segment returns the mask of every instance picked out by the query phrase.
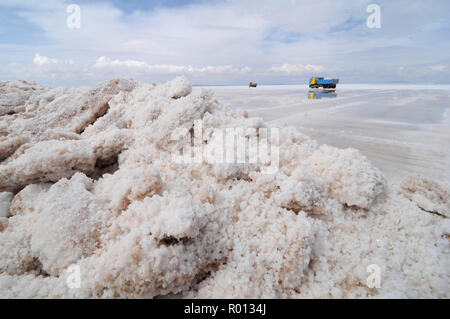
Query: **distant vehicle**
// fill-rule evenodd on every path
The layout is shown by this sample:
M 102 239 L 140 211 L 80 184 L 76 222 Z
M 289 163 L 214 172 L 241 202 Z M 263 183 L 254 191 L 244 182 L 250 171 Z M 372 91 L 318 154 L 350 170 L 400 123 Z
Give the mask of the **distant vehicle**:
M 312 77 L 311 79 L 310 77 L 309 86 L 311 88 L 321 88 L 319 87 L 326 88 L 336 88 L 336 86 L 339 82 L 339 79 L 325 79 L 322 77 Z
M 249 85 L 249 87 L 255 87 L 256 88 L 257 87 L 257 83 L 255 82 L 250 82 Z

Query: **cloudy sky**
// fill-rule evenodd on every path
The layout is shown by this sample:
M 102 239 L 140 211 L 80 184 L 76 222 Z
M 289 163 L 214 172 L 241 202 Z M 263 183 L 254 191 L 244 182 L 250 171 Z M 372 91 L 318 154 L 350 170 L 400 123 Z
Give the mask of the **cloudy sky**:
M 181 74 L 185 75 L 195 84 L 220 85 L 239 85 L 254 81 L 266 84 L 304 84 L 311 75 L 340 77 L 342 83 L 385 83 L 400 82 L 423 83 L 450 83 L 450 1 L 390 0 L 324 0 L 318 1 L 304 0 L 230 0 L 226 1 L 178 0 L 129 1 L 109 0 L 0 0 L 0 80 L 23 79 L 36 81 L 41 84 L 77 86 L 90 84 L 117 76 L 130 77 L 144 81 L 164 81 Z M 368 4 L 379 4 L 381 28 L 368 28 L 367 20 L 374 12 L 367 12 Z M 80 10 L 78 21 L 76 11 L 70 4 L 76 4 Z

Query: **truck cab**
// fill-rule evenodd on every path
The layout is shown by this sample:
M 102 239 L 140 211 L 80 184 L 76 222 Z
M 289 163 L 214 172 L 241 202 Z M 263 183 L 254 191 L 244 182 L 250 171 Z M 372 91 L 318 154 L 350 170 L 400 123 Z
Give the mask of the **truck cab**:
M 310 77 L 309 86 L 311 88 L 321 88 L 319 87 L 326 88 L 330 88 L 334 89 L 339 82 L 339 79 L 326 79 L 323 77 L 312 77 L 311 79 Z

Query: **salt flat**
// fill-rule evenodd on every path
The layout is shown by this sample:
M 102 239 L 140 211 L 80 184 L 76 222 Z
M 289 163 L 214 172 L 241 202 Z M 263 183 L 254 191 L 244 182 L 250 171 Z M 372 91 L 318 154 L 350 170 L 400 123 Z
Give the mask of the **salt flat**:
M 298 127 L 303 132 L 320 142 L 342 148 L 353 147 L 358 149 L 383 171 L 390 182 L 397 183 L 405 176 L 419 174 L 437 181 L 450 182 L 450 85 L 340 85 L 334 94 L 322 96 L 318 90 L 312 95 L 306 86 L 261 86 L 257 88 L 239 87 L 212 87 L 217 99 L 230 106 L 247 110 L 250 116 L 259 116 L 274 126 L 290 125 Z
M 267 175 L 262 164 L 242 165 L 238 163 L 177 161 L 172 157 L 192 141 L 187 134 L 200 121 L 219 128 L 267 126 L 263 121 L 225 106 L 207 92 L 196 94 L 185 76 L 166 83 L 142 83 L 129 79 L 115 79 L 84 88 L 48 88 L 24 81 L 0 82 L 0 236 L 0 298 L 145 298 L 171 296 L 194 298 L 449 298 L 449 283 L 450 194 L 444 187 L 425 178 L 407 177 L 398 185 L 387 185 L 382 173 L 356 149 L 341 149 L 316 143 L 296 129 L 280 129 L 275 148 L 280 150 L 279 170 Z M 254 90 L 246 88 L 224 88 L 216 90 L 216 97 L 230 105 L 243 108 L 270 121 L 269 126 L 294 125 L 324 143 L 358 147 L 392 177 L 418 172 L 437 179 L 446 179 L 447 113 L 448 91 L 341 89 L 333 99 L 311 100 L 323 96 L 319 93 L 309 95 L 306 88 L 265 87 Z M 203 134 L 200 146 L 209 154 L 223 145 L 223 135 Z M 174 139 L 173 131 L 185 127 L 185 138 Z

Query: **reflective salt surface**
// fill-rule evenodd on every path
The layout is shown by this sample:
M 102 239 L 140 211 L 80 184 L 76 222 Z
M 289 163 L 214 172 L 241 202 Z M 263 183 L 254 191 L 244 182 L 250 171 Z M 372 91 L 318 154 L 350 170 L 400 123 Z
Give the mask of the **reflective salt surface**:
M 406 175 L 419 174 L 439 181 L 450 182 L 450 86 L 402 85 L 340 85 L 334 93 L 317 90 L 313 99 L 307 86 L 261 86 L 257 88 L 239 87 L 214 87 L 215 97 L 228 105 L 248 110 L 250 116 L 260 116 L 274 126 L 292 125 L 300 128 L 306 134 L 323 143 L 343 148 L 353 147 L 358 149 L 383 171 L 391 182 L 397 182 Z

